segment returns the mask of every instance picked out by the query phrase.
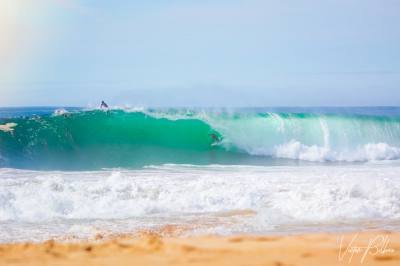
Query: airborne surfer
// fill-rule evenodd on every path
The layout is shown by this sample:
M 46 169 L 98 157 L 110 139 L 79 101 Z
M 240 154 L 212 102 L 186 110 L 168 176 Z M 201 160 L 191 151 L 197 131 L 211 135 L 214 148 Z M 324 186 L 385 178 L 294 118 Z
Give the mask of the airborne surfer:
M 107 109 L 110 107 L 104 102 L 106 101 L 102 101 L 100 107 L 102 109 Z

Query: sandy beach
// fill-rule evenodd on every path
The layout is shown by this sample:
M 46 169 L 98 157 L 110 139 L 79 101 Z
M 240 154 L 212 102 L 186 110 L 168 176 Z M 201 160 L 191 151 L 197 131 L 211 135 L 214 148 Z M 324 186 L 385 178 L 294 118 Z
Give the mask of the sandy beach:
M 208 236 L 201 236 L 184 238 L 178 237 L 166 237 L 153 233 L 146 233 L 136 236 L 127 236 L 104 240 L 99 236 L 96 242 L 62 243 L 51 241 L 38 244 L 23 243 L 19 244 L 4 244 L 0 246 L 0 265 L 7 265 L 147 265 L 273 265 L 277 266 L 290 265 L 400 265 L 400 233 L 373 231 L 372 232 L 337 234 L 311 234 L 292 236 L 232 236 L 228 237 Z

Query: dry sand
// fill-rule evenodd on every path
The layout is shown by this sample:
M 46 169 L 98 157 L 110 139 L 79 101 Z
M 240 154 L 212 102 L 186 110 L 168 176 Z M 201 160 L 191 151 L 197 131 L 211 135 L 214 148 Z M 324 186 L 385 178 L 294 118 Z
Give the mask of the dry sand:
M 87 243 L 59 243 L 51 241 L 40 244 L 8 244 L 0 245 L 0 265 L 110 265 L 114 266 L 131 265 L 272 265 L 314 265 L 318 266 L 337 265 L 400 265 L 400 233 L 380 232 L 365 232 L 363 233 L 331 234 L 312 234 L 296 236 L 239 236 L 225 237 L 207 236 L 183 238 L 179 237 L 165 237 L 152 233 L 145 233 L 132 237 L 121 237 Z

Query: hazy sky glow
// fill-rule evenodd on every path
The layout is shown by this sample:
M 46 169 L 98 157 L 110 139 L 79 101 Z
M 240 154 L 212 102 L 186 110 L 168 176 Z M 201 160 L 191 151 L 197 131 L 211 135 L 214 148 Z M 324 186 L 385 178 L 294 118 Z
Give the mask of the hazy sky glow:
M 167 1 L 47 0 L 0 0 L 0 106 L 47 105 L 87 106 L 97 104 L 102 98 L 114 105 L 176 106 L 231 106 L 400 105 L 400 1 L 396 0 L 263 0 Z

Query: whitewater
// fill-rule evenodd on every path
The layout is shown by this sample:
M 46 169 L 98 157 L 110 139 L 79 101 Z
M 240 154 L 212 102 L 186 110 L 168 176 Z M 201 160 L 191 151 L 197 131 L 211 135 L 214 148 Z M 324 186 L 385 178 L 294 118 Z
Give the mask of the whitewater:
M 168 224 L 180 227 L 182 234 L 295 233 L 314 231 L 340 231 L 372 228 L 400 230 L 400 108 L 308 108 L 208 109 L 175 109 L 117 108 L 105 111 L 76 108 L 0 108 L 0 242 L 41 241 L 53 238 L 63 240 L 90 239 L 99 234 L 107 235 L 133 233 L 143 230 L 159 230 Z M 214 133 L 218 140 L 211 138 Z

